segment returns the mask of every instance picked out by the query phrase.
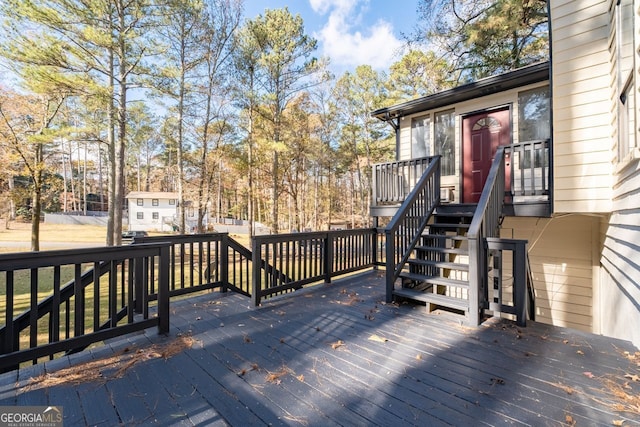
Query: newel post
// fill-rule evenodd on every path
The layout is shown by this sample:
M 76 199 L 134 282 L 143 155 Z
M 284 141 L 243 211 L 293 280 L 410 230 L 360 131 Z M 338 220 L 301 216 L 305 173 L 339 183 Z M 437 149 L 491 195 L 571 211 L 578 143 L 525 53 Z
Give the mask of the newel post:
M 160 247 L 160 253 L 158 269 L 158 334 L 165 334 L 169 333 L 170 326 L 169 289 L 170 251 L 170 245 L 167 244 Z
M 259 306 L 260 302 L 260 296 L 261 288 L 260 284 L 261 276 L 261 266 L 262 262 L 261 255 L 261 246 L 259 242 L 257 236 L 253 236 L 252 245 L 252 271 L 251 296 L 252 306 L 255 307 Z M 267 265 L 265 261 L 265 268 L 267 268 Z
M 328 231 L 324 240 L 324 249 L 323 247 L 324 261 L 325 283 L 331 283 L 332 272 L 333 264 L 334 250 L 333 252 L 334 244 L 334 234 Z
M 222 235 L 220 246 L 219 269 L 221 277 L 220 276 L 221 284 L 221 292 L 227 292 L 229 283 L 229 238 L 227 233 Z M 241 287 L 240 285 L 237 287 Z
M 520 241 L 515 243 L 515 247 L 513 250 L 514 256 L 513 267 L 514 283 L 513 288 L 514 296 L 514 304 L 516 308 L 516 322 L 518 326 L 526 327 L 527 307 L 527 302 L 526 263 L 527 245 L 527 241 Z
M 394 230 L 386 229 L 385 232 L 385 253 L 386 261 L 385 259 L 386 267 L 386 302 L 390 304 L 393 300 L 393 294 L 395 278 L 395 253 L 394 234 Z

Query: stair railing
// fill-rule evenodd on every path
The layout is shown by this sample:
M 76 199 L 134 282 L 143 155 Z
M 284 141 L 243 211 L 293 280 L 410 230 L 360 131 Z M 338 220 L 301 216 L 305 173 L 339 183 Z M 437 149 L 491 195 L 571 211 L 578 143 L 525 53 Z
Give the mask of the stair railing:
M 499 236 L 499 227 L 502 215 L 505 193 L 505 162 L 504 147 L 498 147 L 493 162 L 474 215 L 467 235 L 469 250 L 469 323 L 473 325 L 480 325 L 482 307 L 488 288 L 488 254 L 486 238 Z
M 385 230 L 386 242 L 386 302 L 392 302 L 394 285 L 422 234 L 435 208 L 440 203 L 440 156 L 431 157 L 429 165 L 403 203 Z
M 519 239 L 492 238 L 488 237 L 486 241 L 488 250 L 492 256 L 492 261 L 493 268 L 491 276 L 492 285 L 485 301 L 481 307 L 496 312 L 514 315 L 518 326 L 526 326 L 526 319 L 535 320 L 535 297 L 533 293 L 533 284 L 529 262 L 528 251 L 528 241 Z M 504 270 L 511 266 L 511 272 Z M 511 292 L 508 292 L 507 288 L 511 288 Z

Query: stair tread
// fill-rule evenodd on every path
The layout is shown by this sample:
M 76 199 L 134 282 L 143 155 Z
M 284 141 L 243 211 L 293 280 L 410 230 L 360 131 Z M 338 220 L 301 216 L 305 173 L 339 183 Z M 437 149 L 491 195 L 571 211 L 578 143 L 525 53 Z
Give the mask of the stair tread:
M 406 288 L 393 290 L 395 295 L 429 303 L 432 303 L 451 308 L 467 311 L 469 305 L 467 299 L 458 298 L 437 294 L 432 292 L 418 291 Z
M 464 255 L 468 255 L 468 249 L 460 248 L 447 248 L 430 246 L 418 245 L 415 249 L 420 251 L 429 252 L 443 253 L 450 254 Z
M 430 223 L 429 222 L 428 227 L 435 228 L 470 228 L 471 224 L 465 223 L 447 223 L 441 222 L 443 223 Z
M 467 240 L 469 239 L 465 236 L 457 235 L 435 234 L 422 234 L 422 238 L 429 239 L 429 238 L 440 239 L 463 240 Z
M 468 271 L 470 266 L 467 264 L 456 263 L 444 261 L 435 261 L 416 259 L 409 259 L 406 263 L 413 264 L 417 264 L 423 266 L 432 266 L 436 267 L 449 269 L 453 270 Z
M 474 216 L 474 212 L 459 211 L 453 212 L 437 212 L 437 211 L 433 213 L 434 218 L 435 217 L 456 217 L 467 218 L 471 218 Z
M 429 276 L 416 273 L 408 272 L 404 272 L 400 274 L 400 277 L 413 280 L 418 281 L 444 286 L 448 286 L 464 288 L 470 287 L 468 281 L 459 280 L 436 276 Z

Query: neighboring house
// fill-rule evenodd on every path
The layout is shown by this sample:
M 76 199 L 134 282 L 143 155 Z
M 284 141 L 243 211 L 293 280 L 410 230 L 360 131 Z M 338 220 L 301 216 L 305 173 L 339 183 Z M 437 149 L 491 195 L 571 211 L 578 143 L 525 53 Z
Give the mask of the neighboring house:
M 177 216 L 178 198 L 178 194 L 173 192 L 131 192 L 125 197 L 128 201 L 128 230 L 133 231 L 161 231 L 166 232 L 173 231 L 173 225 Z
M 505 145 L 505 215 L 499 231 L 501 237 L 527 240 L 536 297 L 536 320 L 630 340 L 640 346 L 640 241 L 640 161 L 637 94 L 640 39 L 633 36 L 640 27 L 640 0 L 552 0 L 549 4 L 552 60 L 373 112 L 374 116 L 389 123 L 396 129 L 397 165 L 405 165 L 413 158 L 441 155 L 441 201 L 450 205 L 477 203 L 497 148 Z M 392 216 L 395 208 L 391 196 L 375 201 L 371 211 L 374 217 Z M 405 177 L 399 187 L 410 187 L 419 177 Z M 394 193 L 378 183 L 375 191 Z

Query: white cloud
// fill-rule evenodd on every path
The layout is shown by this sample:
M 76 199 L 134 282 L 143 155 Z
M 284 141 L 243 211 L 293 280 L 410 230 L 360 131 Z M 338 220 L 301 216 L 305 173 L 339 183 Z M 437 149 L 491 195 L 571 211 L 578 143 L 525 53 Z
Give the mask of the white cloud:
M 323 14 L 330 13 L 325 26 L 314 35 L 320 42 L 325 56 L 330 57 L 333 68 L 346 69 L 352 69 L 359 65 L 370 65 L 376 69 L 387 69 L 394 60 L 395 55 L 403 44 L 393 33 L 393 26 L 385 20 L 363 24 L 366 20 L 365 15 L 369 0 L 309 0 L 312 8 L 316 13 Z

